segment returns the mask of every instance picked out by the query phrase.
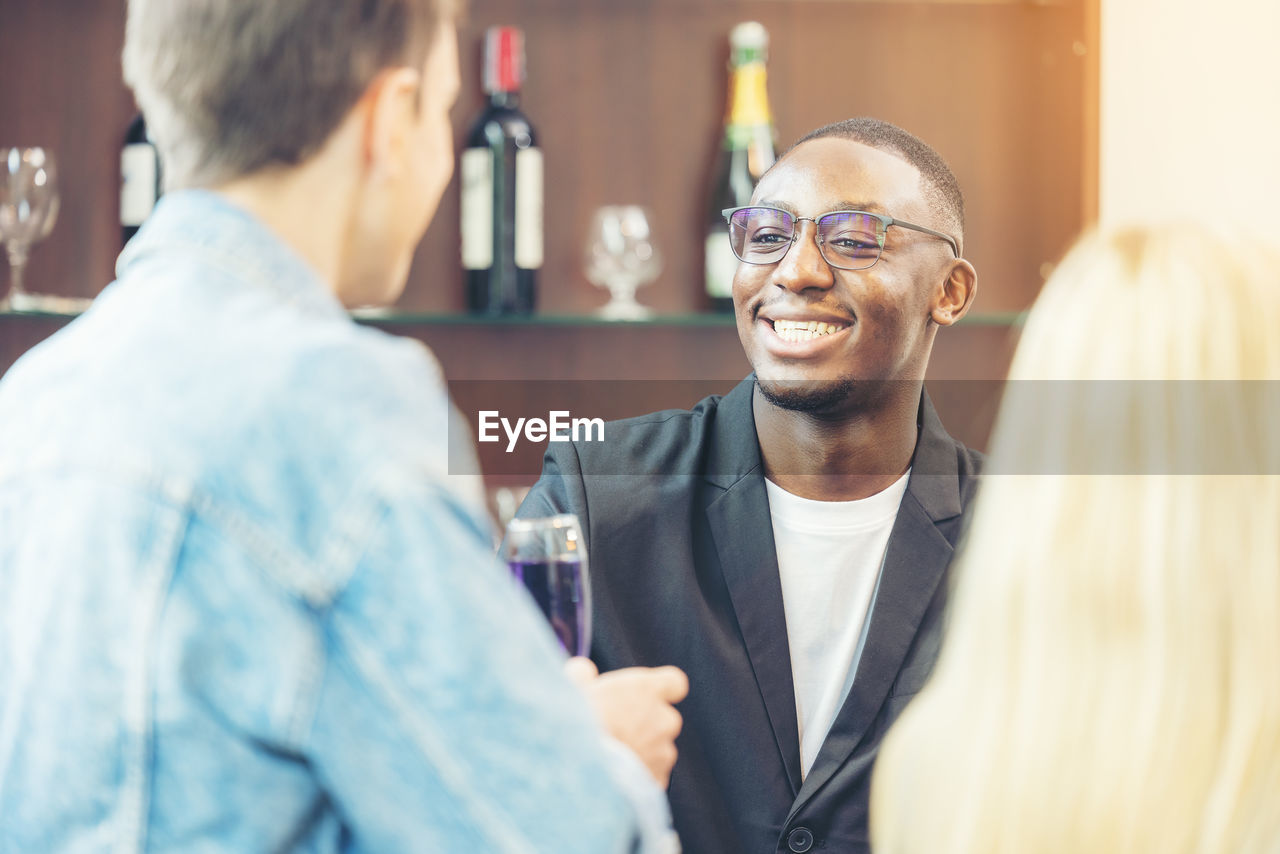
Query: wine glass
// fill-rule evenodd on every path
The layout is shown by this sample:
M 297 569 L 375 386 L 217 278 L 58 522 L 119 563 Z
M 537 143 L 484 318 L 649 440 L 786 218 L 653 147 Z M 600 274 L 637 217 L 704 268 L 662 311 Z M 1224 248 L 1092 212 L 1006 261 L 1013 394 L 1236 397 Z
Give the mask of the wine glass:
M 531 519 L 514 519 L 507 525 L 504 546 L 504 556 L 514 576 L 523 584 L 550 623 L 554 633 L 568 654 L 586 656 L 590 648 L 591 622 L 590 593 L 586 550 L 578 517 L 573 514 L 561 514 L 550 517 Z
M 23 308 L 34 302 L 23 286 L 23 275 L 32 245 L 47 236 L 55 224 L 59 207 L 59 199 L 54 158 L 50 150 L 38 147 L 26 148 L 0 148 L 0 241 L 6 246 L 11 272 L 11 286 L 7 302 L 15 309 Z
M 636 205 L 603 206 L 595 212 L 586 247 L 585 272 L 590 281 L 609 290 L 612 300 L 598 312 L 605 318 L 619 320 L 642 319 L 652 314 L 652 310 L 639 304 L 635 298 L 636 288 L 656 278 L 661 266 L 661 256 L 652 240 L 648 214 L 644 208 Z

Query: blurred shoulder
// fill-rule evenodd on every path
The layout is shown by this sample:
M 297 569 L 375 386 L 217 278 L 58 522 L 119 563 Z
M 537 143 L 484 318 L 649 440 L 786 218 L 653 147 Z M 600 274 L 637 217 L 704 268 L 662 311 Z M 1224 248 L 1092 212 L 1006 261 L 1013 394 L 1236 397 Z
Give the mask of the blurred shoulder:
M 325 449 L 315 455 L 317 460 L 341 458 L 358 471 L 388 465 L 420 465 L 440 475 L 448 468 L 445 454 L 453 413 L 441 368 L 433 353 L 420 341 L 395 336 L 346 321 L 305 330 L 295 336 L 286 359 L 263 396 L 278 403 L 263 414 L 295 433 L 303 442 L 322 444 Z

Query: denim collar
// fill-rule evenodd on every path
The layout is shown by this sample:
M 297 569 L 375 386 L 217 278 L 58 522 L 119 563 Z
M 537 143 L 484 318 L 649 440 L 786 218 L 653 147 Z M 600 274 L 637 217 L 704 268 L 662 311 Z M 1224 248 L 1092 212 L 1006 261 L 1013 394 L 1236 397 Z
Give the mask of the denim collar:
M 123 280 L 130 271 L 145 264 L 181 259 L 209 265 L 256 286 L 269 290 L 308 313 L 346 316 L 345 309 L 329 286 L 312 267 L 257 218 L 222 195 L 208 190 L 187 189 L 165 193 L 143 227 L 117 259 L 116 277 Z

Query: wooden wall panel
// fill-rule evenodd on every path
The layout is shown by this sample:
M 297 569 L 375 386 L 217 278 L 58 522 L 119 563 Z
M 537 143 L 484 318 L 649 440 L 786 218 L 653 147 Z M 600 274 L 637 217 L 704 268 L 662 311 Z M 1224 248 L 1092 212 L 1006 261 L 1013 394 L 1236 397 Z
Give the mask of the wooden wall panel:
M 968 198 L 967 253 L 980 272 L 977 314 L 1020 310 L 1031 304 L 1044 272 L 1095 211 L 1097 0 L 1049 2 L 865 2 L 834 0 L 473 0 L 459 36 L 464 86 L 452 119 L 459 142 L 479 110 L 480 33 L 491 24 L 512 23 L 527 30 L 529 78 L 523 103 L 540 134 L 547 165 L 547 262 L 541 277 L 541 310 L 553 314 L 587 313 L 606 301 L 581 273 L 582 246 L 591 212 L 601 204 L 637 202 L 652 208 L 666 269 L 639 297 L 664 312 L 688 312 L 701 308 L 701 234 L 708 175 L 719 140 L 726 93 L 727 31 L 740 20 L 760 19 L 772 34 L 769 91 L 782 148 L 818 124 L 867 113 L 901 124 L 933 144 L 954 167 Z M 0 144 L 50 144 L 60 157 L 64 195 L 63 215 L 52 236 L 33 252 L 29 284 L 50 293 L 91 296 L 109 281 L 118 247 L 118 149 L 135 107 L 119 76 L 125 0 L 5 0 L 0 57 Z M 733 378 L 747 368 L 730 326 L 625 327 L 434 325 L 392 327 L 432 344 L 451 378 Z M 463 306 L 458 256 L 458 186 L 454 180 L 418 252 L 400 307 L 415 311 L 454 312 Z M 930 377 L 999 380 L 1008 366 L 1009 330 L 975 324 L 941 334 Z M 59 325 L 58 321 L 0 317 L 0 369 Z M 970 437 L 984 435 L 979 417 Z
M 1072 0 L 1060 4 L 679 0 L 474 0 L 460 36 L 465 88 L 453 115 L 458 140 L 479 111 L 479 37 L 485 25 L 515 23 L 527 29 L 529 79 L 523 101 L 547 152 L 547 259 L 541 279 L 542 309 L 552 313 L 587 311 L 606 301 L 581 273 L 582 244 L 592 210 L 603 203 L 638 202 L 652 207 L 667 267 L 640 298 L 666 312 L 700 309 L 700 235 L 707 181 L 724 110 L 728 29 L 740 19 L 759 18 L 771 32 L 770 92 L 782 147 L 819 124 L 858 114 L 876 115 L 900 124 L 933 143 L 953 165 L 969 200 L 968 253 L 981 272 L 980 313 L 1026 308 L 1038 289 L 1043 264 L 1054 260 L 1086 220 L 1088 141 L 1083 131 L 1097 105 L 1084 94 L 1097 39 L 1087 13 L 1098 0 Z M 49 144 L 59 154 L 65 202 L 55 233 L 32 254 L 30 284 L 53 293 L 93 295 L 109 280 L 117 244 L 118 145 L 133 111 L 132 99 L 119 80 L 124 0 L 8 0 L 0 40 L 0 143 Z M 402 305 L 412 310 L 453 311 L 462 307 L 455 180 L 417 255 Z
M 758 18 L 772 34 L 769 87 L 782 148 L 816 126 L 855 115 L 875 115 L 902 125 L 934 145 L 954 167 L 968 199 L 968 253 L 980 271 L 979 312 L 1025 309 L 1038 290 L 1044 265 L 1055 260 L 1083 223 L 1084 141 L 1083 94 L 1087 61 L 1075 47 L 1088 45 L 1083 0 L 1051 5 L 1016 3 L 717 2 L 713 0 L 636 0 L 632 2 L 487 0 L 475 3 L 462 37 L 464 91 L 454 115 L 459 134 L 480 109 L 478 39 L 485 25 L 517 23 L 527 32 L 529 79 L 522 102 L 540 132 L 547 159 L 547 258 L 542 280 L 542 308 L 553 313 L 587 311 L 605 301 L 581 273 L 581 249 L 592 210 L 603 203 L 638 202 L 654 210 L 666 267 L 659 280 L 642 292 L 640 299 L 668 312 L 701 308 L 701 233 L 707 178 L 719 138 L 726 92 L 727 32 L 739 20 Z M 402 305 L 419 310 L 454 310 L 462 305 L 458 274 L 441 263 L 457 256 L 457 188 L 454 184 L 421 249 Z

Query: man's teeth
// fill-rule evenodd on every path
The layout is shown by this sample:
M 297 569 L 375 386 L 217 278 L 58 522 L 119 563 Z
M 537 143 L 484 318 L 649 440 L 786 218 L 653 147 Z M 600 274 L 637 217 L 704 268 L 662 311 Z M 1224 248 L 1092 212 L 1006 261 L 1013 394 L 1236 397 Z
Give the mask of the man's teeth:
M 794 342 L 806 341 L 836 332 L 843 328 L 842 326 L 815 321 L 803 321 L 775 320 L 773 324 L 776 334 L 785 341 Z

